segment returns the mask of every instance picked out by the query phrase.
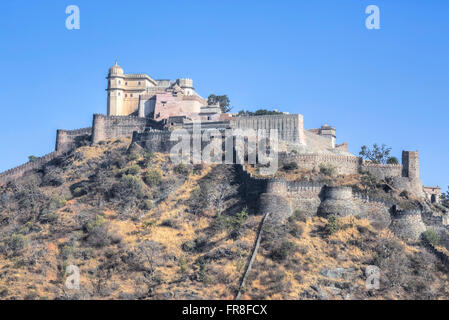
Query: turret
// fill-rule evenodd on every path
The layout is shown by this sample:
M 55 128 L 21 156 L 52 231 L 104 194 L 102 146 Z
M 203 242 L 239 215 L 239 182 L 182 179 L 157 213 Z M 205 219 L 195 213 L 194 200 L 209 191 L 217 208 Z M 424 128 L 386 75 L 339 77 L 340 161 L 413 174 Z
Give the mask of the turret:
M 322 136 L 330 139 L 332 148 L 335 148 L 336 132 L 335 128 L 327 125 L 328 124 L 324 124 L 320 129 L 320 135 Z
M 177 83 L 183 90 L 186 95 L 193 95 L 194 88 L 193 87 L 193 80 L 189 78 L 180 78 L 182 79 L 177 79 Z
M 122 68 L 118 65 L 116 60 L 114 67 L 113 65 L 109 70 L 108 76 L 107 78 L 108 82 L 107 93 L 108 91 L 107 104 L 107 115 L 123 115 L 123 102 L 124 92 L 123 88 L 124 82 L 124 72 Z
M 414 180 L 419 180 L 419 158 L 418 151 L 403 151 L 402 154 L 403 173 L 403 177 L 407 177 Z

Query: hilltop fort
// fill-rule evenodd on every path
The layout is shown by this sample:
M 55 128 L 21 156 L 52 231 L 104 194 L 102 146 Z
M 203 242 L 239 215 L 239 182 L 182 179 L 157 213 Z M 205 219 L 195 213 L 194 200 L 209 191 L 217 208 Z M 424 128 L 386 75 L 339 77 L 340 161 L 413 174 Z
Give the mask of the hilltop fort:
M 377 297 L 448 297 L 445 274 L 449 265 L 449 208 L 438 187 L 423 187 L 421 183 L 418 151 L 402 151 L 402 162 L 355 155 L 348 151 L 348 143 L 337 143 L 336 127 L 325 124 L 318 128 L 306 129 L 303 115 L 278 112 L 230 113 L 212 98 L 205 99 L 196 92 L 192 79 L 156 80 L 145 74 L 127 74 L 116 62 L 107 73 L 105 114 L 93 114 L 92 126 L 74 130 L 57 130 L 55 151 L 0 174 L 0 253 L 4 259 L 0 281 L 0 296 L 17 297 L 34 292 L 51 297 L 102 297 L 152 299 L 233 298 L 346 299 Z M 64 268 L 67 264 L 79 266 L 83 281 L 81 290 L 67 291 L 61 285 L 65 279 Z M 374 266 L 382 272 L 382 292 L 367 291 L 365 280 Z M 173 157 L 179 144 L 189 146 L 188 152 L 181 151 L 189 160 L 176 162 Z M 247 134 L 243 140 L 240 133 L 270 131 L 270 137 L 262 135 L 265 142 Z M 275 162 L 274 171 L 264 162 L 261 157 Z M 212 147 L 212 134 L 220 142 Z M 259 153 L 261 144 L 265 145 L 264 153 Z M 214 153 L 214 160 L 203 156 Z M 198 149 L 202 155 L 195 159 Z
M 279 155 L 281 164 L 295 162 L 303 169 L 318 170 L 320 166 L 327 165 L 333 166 L 338 174 L 353 174 L 367 171 L 379 179 L 388 178 L 392 187 L 409 193 L 419 198 L 426 199 L 432 202 L 439 202 L 441 190 L 437 187 L 422 187 L 420 179 L 418 151 L 402 151 L 402 164 L 379 164 L 366 161 L 350 153 L 347 143 L 336 144 L 336 128 L 325 124 L 321 128 L 305 130 L 303 115 L 285 113 L 273 115 L 253 116 L 244 116 L 222 112 L 218 104 L 211 105 L 195 91 L 192 79 L 182 78 L 175 80 L 157 80 L 145 74 L 128 74 L 116 63 L 109 70 L 107 78 L 107 115 L 94 114 L 92 127 L 74 130 L 57 130 L 55 151 L 51 153 L 0 174 L 0 183 L 4 184 L 20 177 L 28 171 L 38 168 L 59 155 L 69 152 L 81 144 L 96 144 L 107 139 L 125 137 L 133 137 L 133 142 L 153 151 L 167 152 L 170 145 L 170 132 L 177 127 L 192 130 L 194 122 L 201 121 L 201 130 L 220 129 L 277 129 L 281 145 Z

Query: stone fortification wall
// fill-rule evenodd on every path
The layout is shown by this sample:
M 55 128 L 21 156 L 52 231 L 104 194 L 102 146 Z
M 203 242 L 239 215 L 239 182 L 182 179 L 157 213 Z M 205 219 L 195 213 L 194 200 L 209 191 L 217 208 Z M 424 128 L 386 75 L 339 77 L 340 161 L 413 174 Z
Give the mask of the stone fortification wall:
M 403 166 L 399 164 L 395 165 L 396 164 L 374 164 L 369 162 L 363 161 L 360 165 L 360 169 L 358 169 L 362 172 L 368 172 L 380 180 L 384 179 L 387 177 L 401 177 L 403 172 Z
M 292 211 L 299 210 L 306 214 L 306 215 L 310 217 L 316 215 L 321 202 L 322 192 L 324 185 L 325 184 L 312 182 L 302 181 L 290 181 L 286 183 L 287 187 L 287 194 L 291 202 Z
M 132 137 L 134 131 L 141 132 L 148 128 L 161 129 L 163 128 L 163 124 L 151 119 L 132 116 L 107 116 L 99 114 L 95 114 L 93 118 L 92 143 L 97 143 L 103 140 L 114 138 L 128 137 Z
M 80 129 L 74 130 L 60 130 L 62 129 L 57 130 L 56 142 L 55 151 L 61 151 L 66 152 L 70 150 L 74 149 L 84 142 L 91 141 L 92 127 Z
M 60 151 L 54 151 L 42 157 L 38 158 L 16 167 L 8 170 L 0 174 L 0 185 L 3 185 L 7 183 L 15 180 L 23 176 L 25 173 L 35 169 L 39 169 L 45 164 L 59 156 L 64 153 Z
M 362 158 L 353 156 L 325 154 L 297 154 L 281 152 L 279 155 L 279 162 L 280 166 L 287 163 L 294 162 L 298 164 L 299 168 L 307 170 L 319 170 L 321 165 L 332 166 L 337 174 L 355 174 L 363 172 L 368 172 L 378 179 L 381 180 L 388 178 L 392 178 L 392 185 L 399 190 L 405 190 L 419 197 L 423 196 L 422 186 L 419 177 L 419 166 L 417 156 L 415 152 L 411 152 L 412 156 L 410 158 L 410 152 L 404 152 L 403 165 L 397 164 L 377 164 L 362 160 Z
M 338 174 L 354 174 L 359 172 L 360 162 L 360 158 L 353 156 L 338 155 L 324 154 L 289 154 L 282 152 L 284 153 L 279 153 L 279 163 L 283 164 L 291 162 L 297 163 L 300 168 L 308 170 L 319 170 L 319 166 L 322 164 L 325 165 L 329 165 L 333 166 Z
M 323 202 L 321 202 L 318 212 L 321 215 L 326 217 L 332 215 L 341 217 L 352 216 L 357 216 L 359 212 L 359 208 L 356 207 L 353 201 L 353 197 L 352 188 L 347 186 L 331 187 L 326 186 L 324 189 Z
M 422 219 L 420 210 L 407 210 L 405 211 L 399 211 L 395 212 L 392 220 L 391 227 L 396 236 L 405 239 L 409 239 L 418 240 L 422 232 L 426 231 L 426 228 L 424 224 Z
M 278 129 L 279 134 L 279 138 L 285 141 L 293 142 L 301 144 L 306 144 L 303 123 L 303 116 L 298 114 L 288 115 L 285 114 L 281 115 L 252 116 L 235 117 L 230 122 L 231 127 L 235 129 L 263 129 L 267 130 L 274 129 Z
M 150 151 L 154 152 L 169 153 L 171 149 L 178 141 L 170 141 L 171 131 L 154 131 L 146 131 L 142 133 L 134 132 L 132 140 L 134 142 L 136 142 L 144 148 Z

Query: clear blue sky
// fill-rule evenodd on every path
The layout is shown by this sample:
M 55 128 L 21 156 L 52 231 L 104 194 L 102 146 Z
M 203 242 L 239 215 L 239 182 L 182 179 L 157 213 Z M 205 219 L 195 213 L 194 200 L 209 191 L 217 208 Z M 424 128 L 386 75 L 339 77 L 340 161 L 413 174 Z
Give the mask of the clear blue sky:
M 3 0 L 0 4 L 0 86 L 1 90 L 0 143 L 0 171 L 26 162 L 29 155 L 39 156 L 54 150 L 56 128 L 72 129 L 90 126 L 93 113 L 106 113 L 105 75 L 116 58 L 126 72 L 145 72 L 155 78 L 191 77 L 198 92 L 205 97 L 211 93 L 229 95 L 235 111 L 242 109 L 272 108 L 304 115 L 306 129 L 327 123 L 336 127 L 338 143 L 348 142 L 352 152 L 357 154 L 362 144 L 384 143 L 392 147 L 394 155 L 400 158 L 402 149 L 420 151 L 421 175 L 424 184 L 447 187 L 449 183 L 448 119 L 449 115 L 449 1 L 377 0 L 252 1 L 248 0 L 196 1 L 22 1 Z M 81 15 L 81 29 L 69 31 L 65 27 L 65 7 L 71 4 L 79 5 Z M 365 29 L 365 7 L 371 3 L 380 7 L 381 30 Z

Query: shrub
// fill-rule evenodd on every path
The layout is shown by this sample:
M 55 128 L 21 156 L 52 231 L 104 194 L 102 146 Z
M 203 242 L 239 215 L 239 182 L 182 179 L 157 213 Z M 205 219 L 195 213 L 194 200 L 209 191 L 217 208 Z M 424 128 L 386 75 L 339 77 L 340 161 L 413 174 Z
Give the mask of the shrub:
M 135 175 L 139 173 L 140 169 L 141 168 L 137 165 L 133 165 L 125 169 L 125 174 L 130 175 Z
M 181 247 L 183 251 L 188 252 L 193 252 L 195 248 L 195 242 L 193 241 L 188 241 L 184 243 L 183 243 Z
M 377 184 L 377 180 L 372 174 L 368 172 L 364 172 L 361 177 L 361 183 L 366 190 L 372 190 L 376 188 Z
M 212 184 L 209 182 L 203 182 L 199 186 L 192 190 L 190 197 L 187 201 L 187 205 L 189 206 L 190 211 L 194 213 L 194 214 L 198 214 L 202 213 L 204 209 L 208 208 L 211 204 L 210 198 L 212 194 Z
M 110 151 L 106 151 L 103 156 L 105 160 L 102 162 L 101 167 L 108 169 L 113 169 L 115 168 L 124 169 L 128 162 L 126 155 L 122 153 L 124 152 L 121 150 L 114 150 Z
M 404 190 L 399 194 L 399 195 L 404 198 L 408 199 L 409 198 L 409 194 L 408 191 Z
M 151 169 L 146 173 L 144 177 L 144 181 L 147 185 L 151 187 L 152 186 L 160 185 L 162 181 L 162 177 L 159 171 L 155 169 Z
M 275 261 L 284 261 L 289 256 L 292 254 L 296 247 L 297 246 L 293 243 L 286 240 L 283 240 L 280 245 L 275 247 L 271 252 L 270 255 L 271 259 Z
M 161 222 L 161 226 L 163 226 L 171 228 L 178 229 L 179 227 L 178 223 L 175 220 L 171 219 L 167 219 Z
M 58 209 L 64 206 L 67 202 L 64 198 L 60 197 L 55 197 L 51 198 L 46 208 L 42 209 L 38 217 L 38 221 L 42 223 L 52 223 L 56 221 L 59 215 L 56 211 Z
M 319 169 L 320 169 L 320 173 L 327 176 L 334 176 L 336 171 L 335 167 L 329 164 L 320 164 Z
M 27 239 L 24 235 L 18 234 L 13 234 L 13 235 L 9 237 L 4 240 L 5 244 L 9 250 L 13 251 L 14 254 L 17 254 L 26 247 L 28 243 Z
M 183 163 L 179 163 L 181 164 L 176 165 L 173 170 L 175 173 L 184 176 L 188 176 L 190 171 L 187 165 Z
M 75 197 L 79 197 L 87 194 L 88 193 L 85 188 L 84 190 L 82 187 L 75 187 L 72 192 L 73 196 Z
M 143 221 L 142 224 L 142 228 L 145 229 L 151 229 L 156 225 L 156 221 L 154 220 L 146 220 L 148 221 Z
M 45 186 L 55 186 L 53 187 L 59 186 L 63 184 L 65 180 L 62 176 L 63 172 L 61 169 L 53 166 L 49 166 L 45 168 L 45 173 L 42 179 L 42 185 Z
M 215 222 L 215 229 L 216 229 L 220 230 L 225 228 L 229 230 L 230 230 L 231 233 L 238 233 L 248 217 L 247 209 L 245 207 L 244 209 L 235 215 L 233 216 L 223 215 L 219 215 L 217 218 Z
M 47 209 L 43 209 L 45 210 L 42 210 L 38 217 L 38 221 L 42 223 L 53 223 L 57 221 L 59 214 L 55 211 Z
M 179 259 L 179 260 L 178 264 L 180 268 L 180 272 L 183 274 L 185 274 L 187 271 L 188 267 L 187 262 L 185 256 L 182 255 Z
M 94 247 L 103 247 L 108 245 L 112 242 L 120 242 L 120 237 L 116 236 L 112 236 L 109 232 L 105 220 L 103 216 L 97 214 L 95 217 L 87 221 L 87 223 L 83 226 L 84 230 L 87 234 L 86 239 L 88 244 Z
M 135 150 L 132 150 L 128 155 L 128 160 L 130 161 L 134 161 L 139 159 L 140 155 L 139 151 Z
M 329 235 L 331 235 L 341 229 L 341 225 L 338 219 L 335 215 L 331 215 L 328 217 L 328 221 L 324 228 L 326 233 Z
M 297 238 L 300 238 L 302 235 L 304 231 L 302 226 L 298 225 L 294 223 L 290 225 L 289 226 L 289 233 L 293 236 Z
M 298 221 L 305 222 L 307 219 L 307 215 L 304 211 L 300 210 L 295 210 L 290 220 L 294 221 Z
M 84 231 L 88 233 L 89 233 L 95 228 L 103 226 L 105 222 L 105 219 L 103 215 L 96 214 L 94 218 L 88 220 L 83 227 Z
M 108 232 L 107 228 L 103 225 L 102 226 L 94 227 L 89 233 L 86 238 L 88 244 L 94 247 L 103 247 L 108 245 L 111 243 L 111 239 Z
M 378 266 L 381 270 L 384 277 L 385 275 L 385 281 L 381 281 L 383 289 L 397 288 L 404 284 L 411 271 L 409 268 L 409 260 L 403 246 L 399 240 L 392 238 L 382 238 L 377 239 L 377 243 L 374 249 L 374 253 L 373 260 L 368 263 Z
M 202 164 L 195 164 L 193 167 L 193 174 L 197 175 L 201 174 L 201 173 L 204 169 L 204 164 L 200 163 Z
M 150 167 L 153 161 L 155 156 L 153 152 L 146 152 L 143 157 L 143 162 L 142 160 L 141 164 L 143 168 L 147 168 Z
M 283 165 L 283 170 L 289 171 L 298 169 L 298 164 L 295 162 L 288 162 Z
M 207 240 L 203 236 L 199 236 L 199 237 L 192 241 L 188 241 L 184 243 L 183 243 L 182 247 L 181 247 L 183 251 L 188 252 L 200 252 L 204 249 L 207 244 Z
M 48 207 L 50 209 L 58 209 L 66 205 L 67 201 L 62 197 L 53 197 L 52 199 L 51 197 Z
M 14 185 L 13 190 L 14 201 L 18 204 L 18 208 L 21 214 L 23 214 L 24 218 L 28 215 L 32 214 L 38 214 L 42 207 L 45 202 L 46 198 L 37 185 L 33 183 L 25 183 L 27 184 Z
M 148 199 L 145 199 L 143 205 L 143 209 L 148 210 L 150 210 L 154 208 L 154 202 L 152 200 Z
M 42 230 L 38 225 L 33 223 L 33 221 L 28 221 L 28 222 L 21 226 L 17 233 L 19 234 L 26 235 L 32 232 L 39 232 Z
M 62 259 L 66 260 L 75 253 L 75 249 L 73 245 L 74 244 L 65 244 L 61 250 L 61 255 Z
M 111 190 L 112 197 L 117 199 L 123 202 L 124 204 L 132 206 L 132 205 L 136 204 L 137 200 L 142 199 L 145 195 L 143 183 L 140 178 L 135 176 L 129 175 L 125 175 L 121 177 L 119 182 L 114 185 Z
M 438 235 L 434 230 L 430 229 L 427 230 L 421 234 L 421 239 L 424 245 L 436 246 L 439 244 L 440 240 L 439 236 Z

